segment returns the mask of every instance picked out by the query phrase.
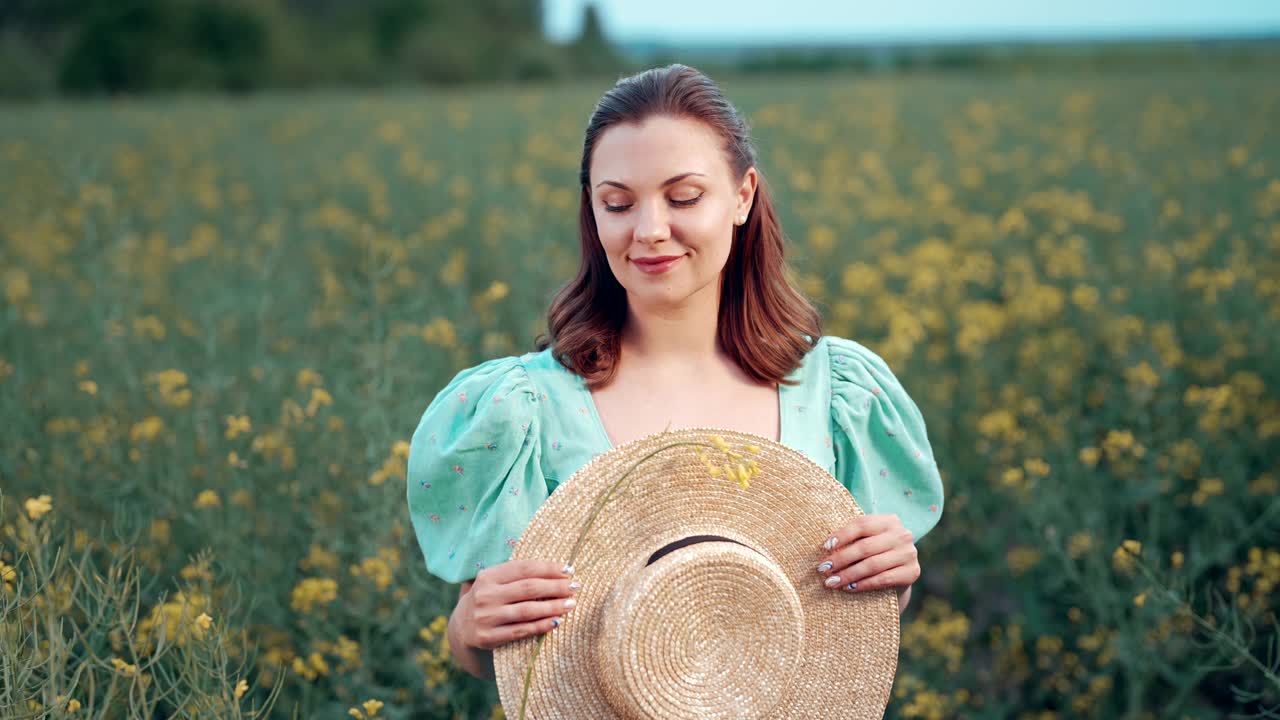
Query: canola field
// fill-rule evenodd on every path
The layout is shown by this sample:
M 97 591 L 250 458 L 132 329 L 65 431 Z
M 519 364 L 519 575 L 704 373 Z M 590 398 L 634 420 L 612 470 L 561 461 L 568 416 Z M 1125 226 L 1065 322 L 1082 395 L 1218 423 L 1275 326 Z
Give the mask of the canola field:
M 431 397 L 460 368 L 530 348 L 552 294 L 576 269 L 577 173 L 587 115 L 609 83 L 569 86 L 74 102 L 0 107 L 0 661 L 0 717 L 501 718 L 496 690 L 452 665 L 443 632 L 457 592 L 427 575 L 406 514 L 405 463 L 410 435 Z M 1274 68 L 1158 71 L 716 78 L 753 124 L 763 175 L 779 203 L 796 281 L 823 311 L 826 332 L 855 339 L 881 353 L 922 410 L 947 489 L 945 515 L 919 546 L 922 574 L 905 615 L 890 718 L 1215 718 L 1280 706 L 1276 616 L 1280 605 L 1280 94 Z

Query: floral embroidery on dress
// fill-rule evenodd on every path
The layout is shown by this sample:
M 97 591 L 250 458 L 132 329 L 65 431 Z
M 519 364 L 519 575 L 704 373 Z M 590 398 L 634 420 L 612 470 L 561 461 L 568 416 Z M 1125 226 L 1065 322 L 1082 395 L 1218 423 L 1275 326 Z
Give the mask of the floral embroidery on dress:
M 432 522 L 438 523 L 440 522 L 440 518 L 437 514 L 433 513 L 429 515 L 429 517 Z
M 465 403 L 467 399 L 467 394 L 465 390 L 460 392 L 456 395 L 460 401 Z
M 552 448 L 557 451 L 560 450 L 562 446 L 561 442 L 557 440 L 552 443 Z
M 460 504 L 457 506 L 460 511 L 464 512 L 468 509 L 467 508 L 465 504 Z
M 505 541 L 506 545 L 507 545 L 513 548 L 516 546 L 516 539 L 511 537 L 507 537 Z
M 913 494 L 913 490 L 909 488 L 908 488 L 904 490 L 904 496 L 911 497 Z
M 931 512 L 937 512 L 938 508 L 939 507 L 935 504 L 929 506 L 930 513 Z
M 500 403 L 503 399 L 503 397 L 499 395 L 496 395 L 493 401 L 495 404 Z
M 462 466 L 456 464 L 452 466 L 452 470 L 458 474 L 462 475 L 464 471 Z
M 498 446 L 497 445 L 496 443 L 492 442 L 487 442 L 485 446 L 488 450 L 496 450 Z
M 424 480 L 420 483 L 423 489 L 427 490 L 431 489 L 432 485 L 429 481 L 425 480 Z
M 519 495 L 519 488 L 517 487 L 513 487 L 508 491 L 510 495 L 515 496 Z

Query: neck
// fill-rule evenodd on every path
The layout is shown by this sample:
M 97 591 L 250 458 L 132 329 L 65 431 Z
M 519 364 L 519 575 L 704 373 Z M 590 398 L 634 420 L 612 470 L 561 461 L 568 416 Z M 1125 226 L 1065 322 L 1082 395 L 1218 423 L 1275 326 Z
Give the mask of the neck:
M 718 322 L 719 282 L 709 285 L 677 305 L 646 305 L 629 300 L 626 321 L 622 334 L 622 354 L 628 365 L 678 376 L 694 376 L 703 371 L 717 367 L 722 363 L 722 350 L 719 346 L 717 334 Z

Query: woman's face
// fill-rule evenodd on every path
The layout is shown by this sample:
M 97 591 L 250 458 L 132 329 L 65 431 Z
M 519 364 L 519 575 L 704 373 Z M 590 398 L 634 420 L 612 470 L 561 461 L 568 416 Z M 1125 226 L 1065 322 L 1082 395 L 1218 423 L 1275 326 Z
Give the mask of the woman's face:
M 616 124 L 605 131 L 596 142 L 589 170 L 592 208 L 600 239 L 613 273 L 628 294 L 629 301 L 649 305 L 677 305 L 709 286 L 718 298 L 718 281 L 729 254 L 736 224 L 749 213 L 756 186 L 756 170 L 750 167 L 740 183 L 734 181 L 718 135 L 705 124 L 685 118 L 653 115 L 640 124 Z M 662 257 L 679 258 L 665 267 L 646 266 L 642 261 Z

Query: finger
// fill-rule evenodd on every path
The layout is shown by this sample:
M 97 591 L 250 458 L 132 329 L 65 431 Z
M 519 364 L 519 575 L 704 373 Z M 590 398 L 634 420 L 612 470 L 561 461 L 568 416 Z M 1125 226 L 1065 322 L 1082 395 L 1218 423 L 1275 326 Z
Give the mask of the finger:
M 496 615 L 497 621 L 494 625 L 517 625 L 544 619 L 557 618 L 571 611 L 576 605 L 576 598 L 571 597 L 520 602 L 504 606 Z
M 899 566 L 915 566 L 918 573 L 918 564 L 914 545 L 904 547 L 900 546 L 866 558 L 838 572 L 831 574 L 823 583 L 828 587 L 835 587 L 855 582 L 861 585 L 864 580 Z
M 888 532 L 861 538 L 841 548 L 829 555 L 821 559 L 816 568 L 817 572 L 823 575 L 840 574 L 853 564 L 865 558 L 888 551 L 902 544 L 901 538 L 892 532 Z
M 476 577 L 477 582 L 484 576 L 487 582 L 505 583 L 525 577 L 563 578 L 573 574 L 572 567 L 564 563 L 546 560 L 526 560 L 510 560 L 481 570 Z
M 534 621 L 499 626 L 484 632 L 477 641 L 479 647 L 487 649 L 494 649 L 501 645 L 525 638 L 546 633 L 558 626 L 561 621 L 557 618 L 541 618 Z
M 855 518 L 847 524 L 833 531 L 821 547 L 829 552 L 843 546 L 860 538 L 880 533 L 890 529 L 901 523 L 896 514 L 881 514 L 879 515 L 864 515 Z
M 511 604 L 523 601 L 569 597 L 579 589 L 580 585 L 579 581 L 568 579 L 551 579 L 532 577 L 527 577 L 514 580 L 500 586 L 500 598 L 504 604 Z
M 874 576 L 857 581 L 853 581 L 838 586 L 842 590 L 848 592 L 860 592 L 895 587 L 902 587 L 915 582 L 919 577 L 919 571 L 906 566 L 899 566 Z

